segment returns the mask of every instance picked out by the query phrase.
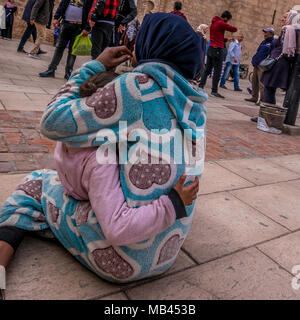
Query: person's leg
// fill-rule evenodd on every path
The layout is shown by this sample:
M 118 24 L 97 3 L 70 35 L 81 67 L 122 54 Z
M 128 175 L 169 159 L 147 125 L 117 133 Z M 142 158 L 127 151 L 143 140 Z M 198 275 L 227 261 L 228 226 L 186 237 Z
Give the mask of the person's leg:
M 259 100 L 262 102 L 264 102 L 264 86 L 262 82 L 261 81 L 262 76 L 263 74 L 262 70 L 261 70 L 258 68 L 257 74 L 259 86 L 259 90 L 260 96 Z
M 43 171 L 35 171 L 25 177 L 16 189 L 4 203 L 0 210 L 0 287 L 3 300 L 3 291 L 5 289 L 5 270 L 11 258 L 16 251 L 27 231 L 34 231 L 45 230 L 49 228 L 49 226 L 44 215 L 41 197 L 42 197 L 43 175 L 42 177 Z
M 264 90 L 264 102 L 268 104 L 275 105 L 276 103 L 276 88 L 269 87 L 265 87 Z
M 59 36 L 57 42 L 55 51 L 51 62 L 46 71 L 39 73 L 40 78 L 41 77 L 54 77 L 55 75 L 55 71 L 62 58 L 63 54 L 68 42 L 69 42 L 69 35 L 68 31 L 70 26 L 71 25 L 64 21 L 61 27 Z
M 223 56 L 221 48 L 212 48 L 214 49 L 213 58 L 213 66 L 214 70 L 213 81 L 212 92 L 217 93 L 218 91 L 218 87 L 222 71 Z
M 37 39 L 35 43 L 35 47 L 31 50 L 30 54 L 33 55 L 37 55 L 40 48 L 40 46 L 44 38 L 45 32 L 45 26 L 41 24 L 37 23 L 35 23 L 35 24 L 37 31 Z
M 200 87 L 204 88 L 205 84 L 206 86 L 207 77 L 211 74 L 213 66 L 213 62 L 211 53 L 213 48 L 209 47 L 207 55 L 207 61 L 206 66 L 202 75 L 201 80 L 199 84 Z
M 12 33 L 13 23 L 11 20 L 7 28 L 7 37 L 8 39 L 12 39 Z
M 18 47 L 17 51 L 22 52 L 24 50 L 24 46 L 27 41 L 29 38 L 32 33 L 33 35 L 33 30 L 35 30 L 35 34 L 36 36 L 36 31 L 35 26 L 30 24 L 31 23 L 27 23 L 27 27 L 23 34 Z
M 107 48 L 110 44 L 112 40 L 113 34 L 113 25 L 110 24 L 104 23 L 103 28 L 104 34 L 104 38 L 103 40 L 101 52 L 103 52 L 105 48 Z M 120 41 L 120 38 L 119 39 Z
M 33 41 L 35 44 L 37 37 L 37 31 L 35 26 L 33 23 L 32 28 L 32 35 Z
M 91 34 L 92 42 L 92 46 L 91 55 L 93 60 L 94 60 L 100 55 L 103 45 L 104 38 L 105 36 L 102 28 L 100 23 L 96 23 L 92 30 Z
M 69 32 L 69 39 L 70 43 L 69 44 L 67 60 L 65 70 L 65 78 L 68 80 L 73 70 L 74 65 L 76 60 L 76 56 L 72 54 L 72 49 L 76 36 L 80 34 L 81 30 L 79 25 L 74 24 L 70 29 Z
M 234 74 L 234 89 L 236 90 L 240 89 L 239 86 L 239 66 L 240 65 L 236 64 L 232 66 Z
M 225 68 L 221 79 L 220 86 L 221 87 L 225 86 L 225 85 L 227 78 L 228 75 L 230 71 L 232 66 L 230 62 L 227 62 Z
M 259 69 L 256 67 L 255 66 L 253 70 L 252 85 L 252 97 L 255 102 L 257 102 L 259 98 L 259 84 L 260 80 L 259 77 Z
M 11 258 L 16 251 L 18 247 L 23 239 L 25 235 L 26 231 L 16 227 L 12 226 L 8 226 L 4 227 L 0 227 L 0 263 L 3 267 L 7 267 L 8 264 Z

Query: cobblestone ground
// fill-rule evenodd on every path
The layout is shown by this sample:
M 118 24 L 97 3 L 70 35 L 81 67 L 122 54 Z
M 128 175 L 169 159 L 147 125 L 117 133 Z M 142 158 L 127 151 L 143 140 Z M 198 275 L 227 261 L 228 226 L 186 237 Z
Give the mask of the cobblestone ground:
M 224 101 L 210 97 L 208 103 L 207 160 L 203 177 L 201 181 L 195 217 L 191 231 L 173 267 L 161 277 L 124 286 L 113 285 L 103 281 L 84 268 L 58 244 L 26 237 L 8 269 L 7 280 L 7 299 L 103 299 L 107 300 L 148 299 L 300 299 L 300 291 L 292 289 L 293 265 L 300 265 L 300 196 L 300 136 L 272 135 L 257 130 L 255 124 L 250 121 L 250 117 L 257 115 L 259 107 L 245 103 L 247 81 L 241 81 L 242 93 L 234 93 L 232 83 L 228 83 L 229 90 L 219 91 L 227 97 Z M 39 72 L 46 70 L 54 49 L 49 46 L 43 47 L 49 52 L 38 61 L 16 53 L 17 42 L 0 40 L 0 206 L 28 171 L 40 168 L 53 168 L 52 156 L 54 144 L 39 134 L 39 122 L 42 112 L 52 96 L 64 82 L 64 59 L 54 79 L 42 79 L 37 76 Z M 75 62 L 77 67 L 88 59 L 82 57 Z M 278 91 L 278 101 L 282 102 L 284 95 Z M 207 89 L 211 88 L 209 79 Z M 28 43 L 26 49 L 33 44 Z

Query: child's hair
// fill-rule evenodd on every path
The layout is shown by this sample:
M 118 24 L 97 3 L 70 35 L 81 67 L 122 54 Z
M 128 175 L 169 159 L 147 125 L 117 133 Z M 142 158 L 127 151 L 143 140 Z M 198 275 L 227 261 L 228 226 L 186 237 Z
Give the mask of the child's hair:
M 90 78 L 88 80 L 81 84 L 80 89 L 80 97 L 84 98 L 90 96 L 98 90 L 96 89 L 103 87 L 107 84 L 114 80 L 115 78 L 119 76 L 119 75 L 112 71 L 107 71 L 99 73 L 98 73 Z

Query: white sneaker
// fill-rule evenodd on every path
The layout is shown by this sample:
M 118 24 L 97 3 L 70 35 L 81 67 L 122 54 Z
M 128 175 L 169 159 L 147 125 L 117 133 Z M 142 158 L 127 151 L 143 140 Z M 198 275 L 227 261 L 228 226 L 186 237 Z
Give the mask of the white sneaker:
M 5 296 L 6 282 L 6 273 L 5 266 L 4 268 L 1 264 L 0 267 L 0 300 L 5 300 Z
M 40 60 L 42 58 L 37 54 L 33 54 L 29 53 L 28 56 L 29 57 L 31 58 Z

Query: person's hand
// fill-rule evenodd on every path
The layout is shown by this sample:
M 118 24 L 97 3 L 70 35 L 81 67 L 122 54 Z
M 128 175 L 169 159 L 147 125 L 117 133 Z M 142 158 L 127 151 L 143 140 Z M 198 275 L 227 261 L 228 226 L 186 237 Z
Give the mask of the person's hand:
M 57 19 L 55 19 L 54 18 L 53 23 L 54 28 L 58 28 L 59 27 L 59 23 Z
M 95 22 L 93 21 L 89 21 L 90 26 L 92 29 L 95 25 Z
M 180 177 L 180 178 L 174 187 L 174 188 L 177 192 L 182 200 L 185 206 L 188 206 L 192 204 L 195 199 L 196 201 L 199 188 L 199 178 L 197 177 L 196 176 L 195 181 L 187 186 L 184 186 L 186 178 L 185 174 Z
M 125 27 L 122 25 L 121 24 L 118 28 L 118 32 L 121 33 L 125 30 Z
M 236 64 L 238 61 L 236 57 L 233 57 L 233 60 Z
M 87 30 L 83 30 L 82 33 L 83 38 L 84 37 L 88 36 L 89 32 Z
M 128 48 L 124 46 L 119 46 L 121 47 L 109 47 L 104 50 L 97 58 L 96 60 L 102 63 L 107 70 L 113 69 L 122 63 L 126 61 L 132 57 L 132 53 L 131 52 Z
M 30 24 L 32 25 L 36 22 L 34 21 L 36 20 L 30 19 Z

